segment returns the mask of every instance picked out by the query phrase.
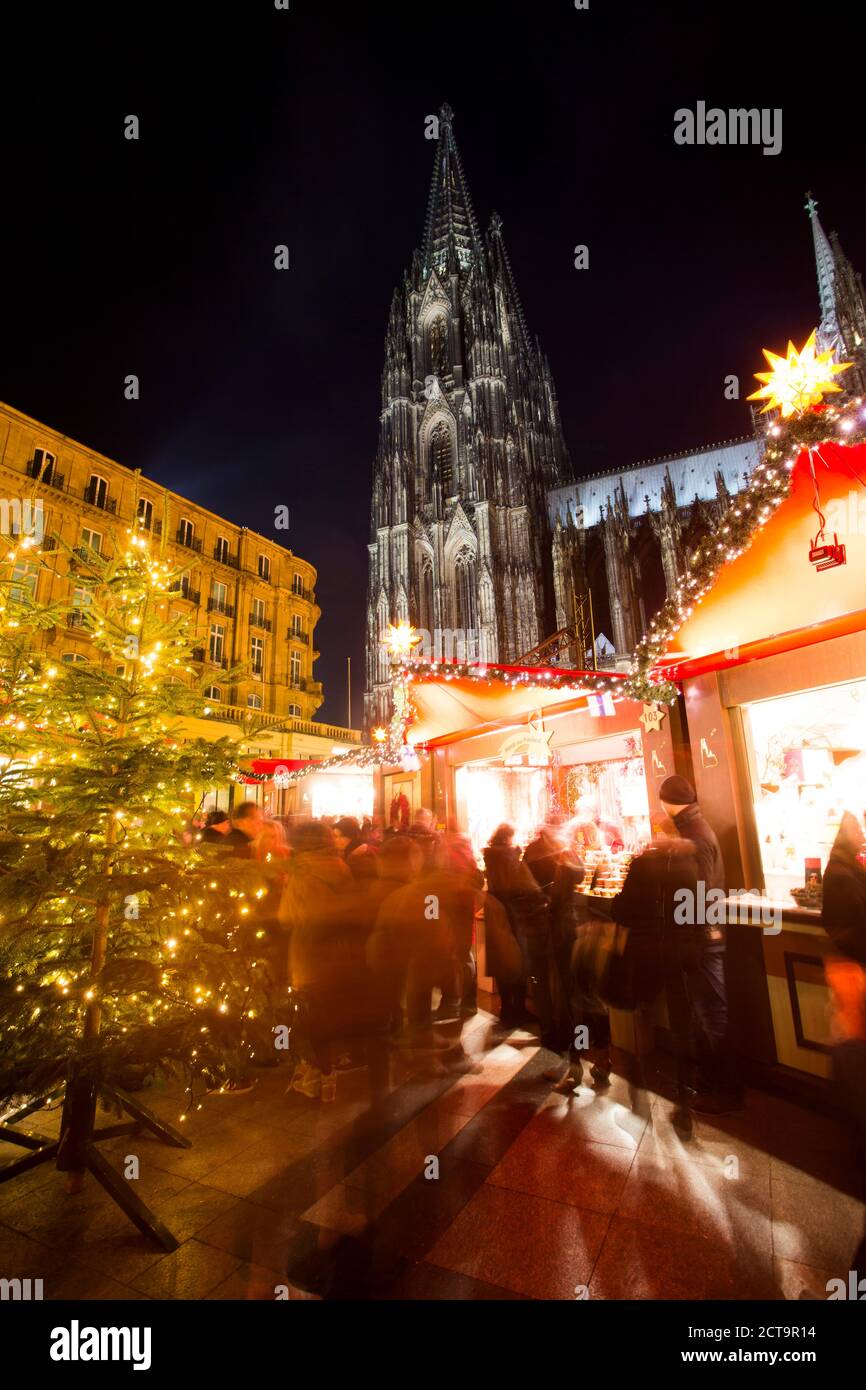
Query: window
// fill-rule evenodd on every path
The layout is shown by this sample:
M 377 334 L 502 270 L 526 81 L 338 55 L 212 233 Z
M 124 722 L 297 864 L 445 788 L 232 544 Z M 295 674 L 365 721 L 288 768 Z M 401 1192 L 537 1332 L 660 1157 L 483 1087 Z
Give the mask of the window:
M 260 578 L 266 581 L 270 581 L 271 564 L 270 559 L 267 555 L 259 554 L 258 559 L 258 573 Z
M 247 696 L 247 706 L 252 709 L 261 710 L 263 706 L 262 698 L 260 694 L 253 692 Z
M 298 573 L 293 574 L 292 592 L 296 595 L 303 596 L 304 590 L 303 576 Z
M 66 652 L 62 654 L 62 662 L 65 664 L 87 664 L 87 659 L 83 654 L 75 652 Z
M 35 602 L 39 570 L 37 564 L 20 561 L 13 568 L 11 579 L 10 595 L 13 600 L 19 602 Z
M 213 610 L 224 613 L 226 611 L 228 591 L 226 584 L 214 580 L 212 584 L 211 605 Z
M 250 644 L 251 652 L 251 669 L 254 677 L 261 678 L 263 673 L 264 659 L 264 641 L 261 637 L 253 636 Z
M 292 717 L 301 717 L 302 713 L 301 707 L 298 705 L 293 703 L 288 706 L 288 714 Z
M 448 426 L 443 422 L 436 426 L 431 437 L 430 448 L 434 476 L 438 476 L 441 482 L 443 499 L 451 497 L 453 489 L 453 471 L 451 438 Z
M 95 473 L 90 475 L 86 496 L 86 500 L 98 507 L 104 509 L 108 501 L 108 481 L 102 476 Z
M 290 657 L 290 682 L 293 687 L 299 687 L 301 682 L 301 657 L 299 652 L 292 651 Z
M 125 664 L 120 664 L 115 666 L 115 676 L 122 678 L 126 678 L 127 671 Z
M 97 554 L 101 554 L 101 545 L 103 537 L 102 533 L 83 526 L 81 534 L 82 544 L 96 552 Z
M 224 655 L 224 647 L 225 629 L 223 625 L 216 624 L 212 624 L 210 628 L 209 647 L 209 655 L 210 661 L 216 664 L 222 664 Z
M 220 687 L 213 685 L 207 688 L 204 693 L 206 699 L 215 703 L 218 703 L 222 701 L 222 693 Z
M 303 628 L 301 616 L 297 614 L 292 614 L 292 633 L 295 635 L 303 635 Z
M 179 522 L 178 533 L 178 539 L 179 543 L 190 548 L 194 547 L 195 529 L 193 522 L 186 518 L 181 518 Z
M 49 451 L 38 447 L 34 452 L 34 457 L 32 471 L 32 476 L 46 483 L 51 483 L 56 465 L 56 455 Z
M 72 600 L 75 608 L 80 609 L 89 605 L 91 601 L 91 593 L 89 589 L 81 586 L 77 586 L 73 589 Z
M 251 622 L 253 626 L 263 627 L 265 622 L 265 605 L 264 600 L 257 598 L 252 600 L 251 615 Z
M 137 516 L 142 529 L 151 530 L 153 523 L 153 502 L 145 498 L 140 498 L 138 504 Z
M 448 361 L 447 344 L 448 326 L 445 316 L 440 314 L 433 319 L 430 325 L 430 359 L 432 372 L 439 377 L 446 375 L 448 371 Z
M 217 538 L 215 549 L 215 558 L 218 562 L 227 563 L 230 551 L 229 540 L 225 537 L 221 536 Z

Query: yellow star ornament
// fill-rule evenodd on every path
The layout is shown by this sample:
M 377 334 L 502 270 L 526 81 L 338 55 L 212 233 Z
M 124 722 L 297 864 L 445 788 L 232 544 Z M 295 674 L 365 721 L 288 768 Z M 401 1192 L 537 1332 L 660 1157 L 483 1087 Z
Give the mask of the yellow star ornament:
M 422 635 L 415 630 L 409 622 L 402 621 L 396 625 L 389 625 L 388 633 L 384 643 L 393 658 L 408 657 L 412 652 L 413 648 L 423 641 Z
M 817 353 L 816 332 L 814 331 L 799 352 L 789 340 L 786 358 L 766 349 L 762 349 L 771 371 L 755 373 L 756 378 L 765 384 L 746 399 L 766 401 L 761 414 L 779 407 L 783 419 L 804 413 L 807 409 L 820 403 L 824 395 L 841 391 L 841 387 L 833 380 L 834 376 L 848 369 L 854 364 L 833 362 L 833 349 Z

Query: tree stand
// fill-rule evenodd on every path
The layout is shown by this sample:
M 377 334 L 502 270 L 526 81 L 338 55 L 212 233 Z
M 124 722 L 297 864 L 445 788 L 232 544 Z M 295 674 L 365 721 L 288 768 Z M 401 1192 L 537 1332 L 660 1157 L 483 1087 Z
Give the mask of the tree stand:
M 0 1122 L 0 1140 L 31 1150 L 28 1155 L 0 1169 L 0 1185 L 28 1170 L 56 1158 L 58 1171 L 68 1174 L 67 1193 L 81 1191 L 86 1170 L 90 1172 L 142 1233 L 170 1252 L 178 1248 L 178 1242 L 167 1228 L 136 1195 L 130 1182 L 124 1180 L 99 1152 L 96 1142 L 146 1130 L 176 1148 L 190 1148 L 191 1141 L 123 1092 L 108 1085 L 99 1089 L 118 1104 L 131 1119 L 117 1124 L 95 1128 L 97 1087 L 91 1080 L 79 1079 L 68 1082 L 66 1086 L 31 1101 Z M 64 1094 L 60 1136 L 56 1140 L 46 1135 L 23 1133 L 12 1126 Z

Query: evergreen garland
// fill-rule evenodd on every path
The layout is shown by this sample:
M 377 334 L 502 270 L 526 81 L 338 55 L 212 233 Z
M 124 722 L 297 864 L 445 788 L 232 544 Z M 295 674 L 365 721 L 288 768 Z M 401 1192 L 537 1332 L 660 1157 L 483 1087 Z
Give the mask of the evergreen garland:
M 742 554 L 790 492 L 792 473 L 800 453 L 831 441 L 841 446 L 852 446 L 866 440 L 863 400 L 858 397 L 836 405 L 816 407 L 782 424 L 774 424 L 769 431 L 762 456 L 743 491 L 732 496 L 717 529 L 697 548 L 690 560 L 688 573 L 650 624 L 650 628 L 638 644 L 625 692 L 635 699 L 674 703 L 677 687 L 658 674 L 670 642 L 688 616 L 711 588 L 722 567 Z

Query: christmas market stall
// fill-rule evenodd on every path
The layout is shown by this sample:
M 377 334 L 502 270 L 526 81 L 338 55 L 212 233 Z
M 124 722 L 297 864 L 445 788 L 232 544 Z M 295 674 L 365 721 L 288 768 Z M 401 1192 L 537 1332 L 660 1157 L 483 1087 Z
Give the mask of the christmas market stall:
M 478 862 L 495 828 L 504 821 L 514 826 L 516 843 L 525 846 L 548 816 L 559 813 L 586 834 L 582 854 L 588 869 L 588 893 L 610 898 L 619 888 L 633 853 L 650 841 L 653 817 L 659 813 L 658 786 L 671 772 L 689 769 L 679 765 L 685 749 L 677 707 L 625 695 L 626 677 L 620 673 L 571 671 L 556 668 L 517 668 L 406 661 L 395 673 L 396 721 L 400 726 L 400 758 L 379 770 L 379 813 L 398 826 L 418 805 L 431 808 L 441 829 L 455 828 L 467 834 Z M 614 1042 L 634 1051 L 634 1019 L 628 1014 L 612 1020 Z M 484 921 L 478 920 L 476 942 L 481 986 L 491 990 L 495 987 L 485 967 Z
M 761 396 L 780 412 L 769 429 L 764 456 L 744 490 L 733 498 L 721 529 L 692 556 L 690 569 L 638 651 L 637 672 L 675 680 L 682 687 L 698 798 L 723 847 L 729 892 L 741 894 L 738 904 L 729 897 L 729 994 L 743 1051 L 779 1079 L 828 1078 L 832 1014 L 824 967 L 832 946 L 821 925 L 821 881 L 843 811 L 864 814 L 866 795 L 866 401 L 850 398 L 831 405 L 822 401 L 841 367 L 815 351 L 814 335 L 799 354 L 791 344 L 785 359 L 772 355 Z
M 624 674 L 571 671 L 555 668 L 521 668 L 418 663 L 405 667 L 409 713 L 405 739 L 418 758 L 412 799 L 431 808 L 442 826 L 454 824 L 469 836 L 477 859 L 497 826 L 505 820 L 514 826 L 516 843 L 525 845 L 551 812 L 600 830 L 599 849 L 605 846 L 614 859 L 643 845 L 651 838 L 651 814 L 658 810 L 657 785 L 674 770 L 673 742 L 676 719 L 669 707 L 626 697 Z M 383 811 L 387 820 L 394 815 L 394 802 L 411 772 L 385 769 L 382 781 Z M 646 760 L 644 738 L 648 729 L 657 735 Z

